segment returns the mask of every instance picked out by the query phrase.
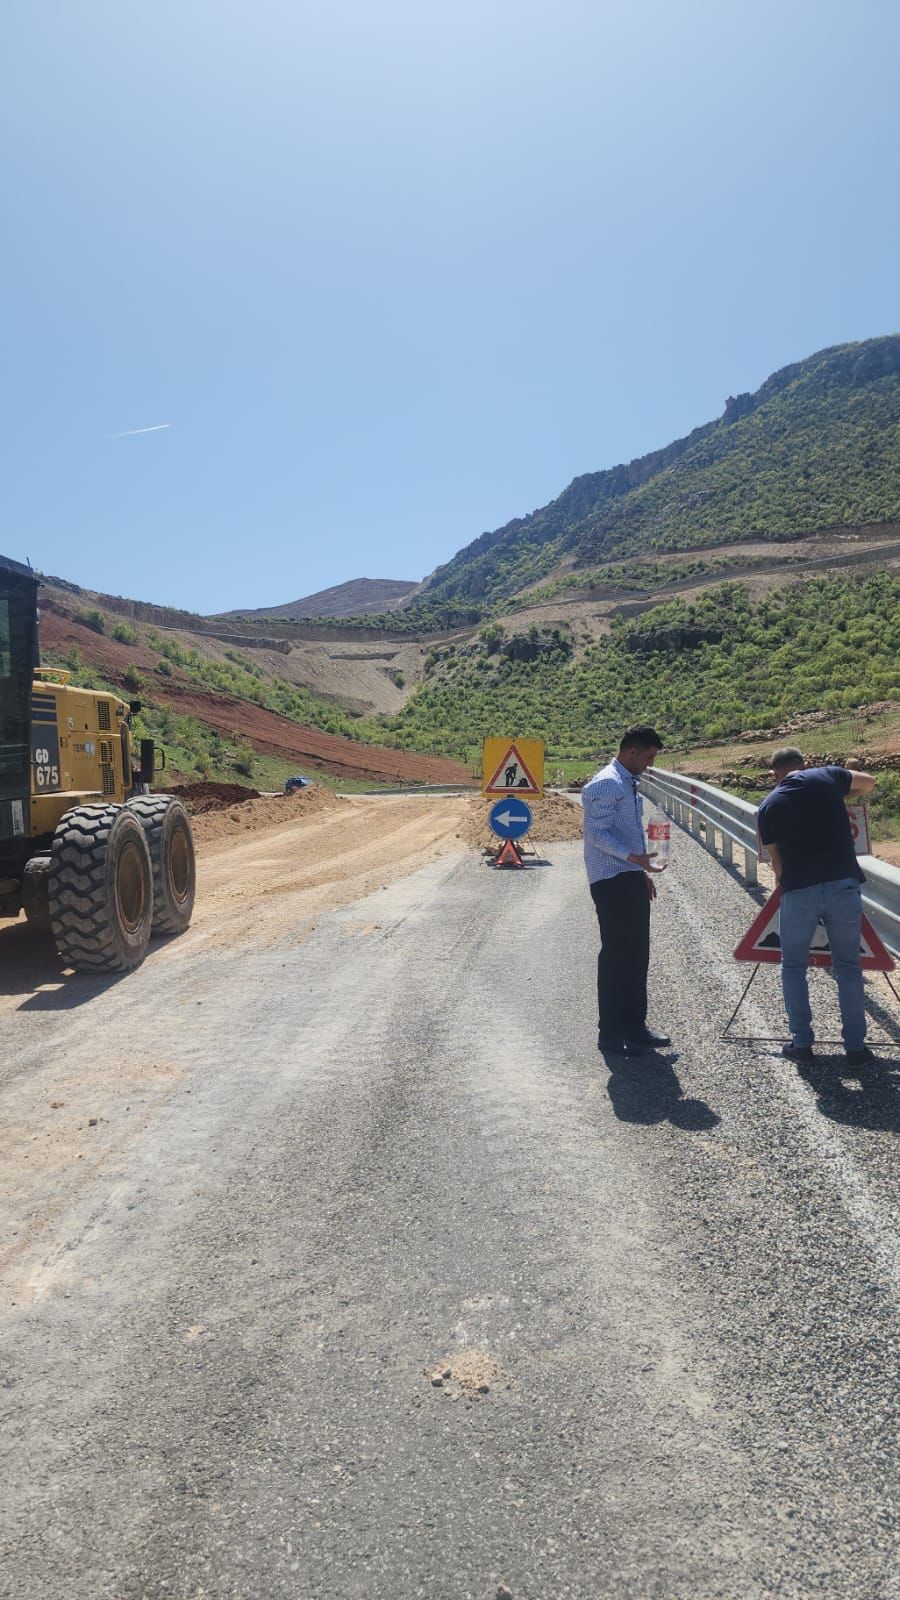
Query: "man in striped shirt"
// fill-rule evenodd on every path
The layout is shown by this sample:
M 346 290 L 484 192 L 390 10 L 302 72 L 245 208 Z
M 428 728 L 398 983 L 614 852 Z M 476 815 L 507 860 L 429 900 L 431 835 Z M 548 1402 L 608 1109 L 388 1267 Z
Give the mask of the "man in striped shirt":
M 597 972 L 598 1012 L 598 1047 L 603 1051 L 637 1056 L 670 1043 L 670 1039 L 649 1029 L 646 1022 L 650 905 L 657 892 L 652 874 L 664 869 L 655 866 L 644 835 L 641 797 L 638 791 L 638 777 L 652 764 L 663 743 L 655 730 L 646 724 L 629 727 L 621 739 L 618 757 L 595 774 L 582 791 L 584 818 L 584 857 L 602 939 Z

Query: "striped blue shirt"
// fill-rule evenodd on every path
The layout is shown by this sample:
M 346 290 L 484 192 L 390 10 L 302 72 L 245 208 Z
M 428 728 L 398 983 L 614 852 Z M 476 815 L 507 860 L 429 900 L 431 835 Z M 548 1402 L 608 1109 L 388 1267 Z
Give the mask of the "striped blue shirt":
M 623 872 L 639 872 L 644 869 L 627 860 L 628 854 L 644 854 L 647 850 L 643 824 L 643 801 L 638 789 L 638 780 L 615 758 L 591 778 L 581 791 L 584 816 L 584 856 L 589 882 L 609 879 Z

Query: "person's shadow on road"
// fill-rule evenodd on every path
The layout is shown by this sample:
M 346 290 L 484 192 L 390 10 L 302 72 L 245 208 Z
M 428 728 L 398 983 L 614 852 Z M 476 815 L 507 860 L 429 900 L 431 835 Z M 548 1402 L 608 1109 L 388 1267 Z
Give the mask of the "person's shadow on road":
M 610 1073 L 607 1089 L 616 1116 L 619 1120 L 648 1126 L 668 1122 L 682 1130 L 694 1132 L 707 1131 L 718 1125 L 721 1119 L 704 1101 L 685 1097 L 673 1064 L 678 1058 L 676 1054 L 666 1055 L 656 1052 L 641 1057 L 629 1058 L 610 1052 L 603 1055 Z
M 900 1132 L 900 1063 L 880 1060 L 862 1067 L 851 1067 L 842 1056 L 827 1057 L 822 1055 L 810 1063 L 798 1063 L 798 1072 L 816 1093 L 818 1109 L 829 1119 L 849 1126 L 872 1131 Z

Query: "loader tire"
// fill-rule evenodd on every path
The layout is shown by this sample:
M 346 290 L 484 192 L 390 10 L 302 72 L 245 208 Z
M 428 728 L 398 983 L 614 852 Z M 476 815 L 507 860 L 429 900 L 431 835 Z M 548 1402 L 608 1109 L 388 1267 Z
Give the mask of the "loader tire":
M 61 958 L 83 972 L 124 972 L 140 964 L 146 953 L 151 931 L 153 903 L 152 869 L 146 837 L 138 819 L 126 807 L 100 805 L 75 808 L 61 818 L 52 841 L 49 900 L 51 926 Z
M 136 796 L 127 802 L 128 808 L 138 817 L 147 837 L 153 876 L 153 935 L 176 935 L 185 931 L 190 923 L 196 891 L 196 865 L 190 818 L 183 804 L 174 795 Z
M 22 902 L 29 928 L 36 933 L 47 933 L 51 931 L 49 896 L 50 856 L 35 856 L 26 863 L 22 883 Z

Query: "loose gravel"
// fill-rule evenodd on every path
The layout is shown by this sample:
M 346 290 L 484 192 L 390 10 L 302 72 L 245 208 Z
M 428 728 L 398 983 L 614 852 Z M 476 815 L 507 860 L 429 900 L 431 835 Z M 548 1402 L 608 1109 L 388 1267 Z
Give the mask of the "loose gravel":
M 673 1034 L 673 1048 L 641 1061 L 604 1060 L 595 1049 L 595 927 L 577 842 L 547 849 L 548 866 L 495 874 L 471 852 L 455 854 L 326 917 L 299 947 L 288 933 L 244 949 L 192 945 L 115 986 L 115 1040 L 103 985 L 0 1014 L 1 1058 L 48 1091 L 63 1060 L 89 1068 L 101 1041 L 147 1041 L 169 1070 L 164 1094 L 137 1070 L 130 1090 L 145 1112 L 137 1130 L 120 1105 L 104 1129 L 104 1154 L 21 1244 L 0 1336 L 7 1456 L 0 1593 L 54 1600 L 326 1600 L 487 1600 L 506 1592 L 518 1600 L 887 1600 L 895 1594 L 897 1425 L 893 1143 L 899 1123 L 896 1069 L 888 1061 L 853 1079 L 826 1053 L 805 1078 L 769 1044 L 724 1042 L 721 1033 L 747 976 L 728 954 L 756 910 L 752 895 L 694 841 L 678 835 L 653 916 L 652 1019 Z M 747 1034 L 783 1032 L 776 974 L 761 974 L 746 1009 Z M 817 978 L 816 1010 L 831 1037 L 834 990 Z

